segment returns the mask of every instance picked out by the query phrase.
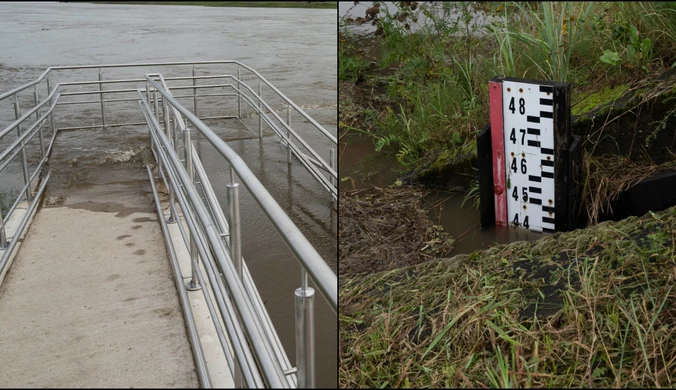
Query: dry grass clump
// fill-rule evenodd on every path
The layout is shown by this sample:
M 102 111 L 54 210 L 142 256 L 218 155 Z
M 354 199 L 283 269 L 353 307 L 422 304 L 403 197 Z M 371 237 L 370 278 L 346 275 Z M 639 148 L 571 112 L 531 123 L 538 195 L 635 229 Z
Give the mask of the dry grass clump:
M 341 277 L 359 274 L 376 272 L 424 262 L 449 253 L 453 247 L 453 242 L 440 226 L 433 225 L 426 212 L 421 207 L 421 201 L 427 193 L 415 187 L 409 186 L 381 187 L 343 192 L 340 194 L 339 221 L 339 264 Z
M 340 327 L 339 384 L 341 388 L 364 387 L 674 387 L 676 383 L 676 271 L 676 207 L 662 212 L 616 222 L 605 222 L 588 229 L 556 234 L 533 242 L 518 242 L 448 259 L 357 277 L 341 277 L 340 298 Z
M 630 188 L 640 182 L 660 172 L 676 169 L 676 160 L 668 161 L 662 164 L 655 164 L 643 161 L 634 161 L 622 156 L 611 156 L 595 157 L 585 154 L 584 176 L 586 180 L 583 187 L 582 198 L 587 210 L 588 220 L 590 225 L 598 223 L 599 216 L 604 213 L 612 212 L 610 203 L 618 197 L 621 192 Z

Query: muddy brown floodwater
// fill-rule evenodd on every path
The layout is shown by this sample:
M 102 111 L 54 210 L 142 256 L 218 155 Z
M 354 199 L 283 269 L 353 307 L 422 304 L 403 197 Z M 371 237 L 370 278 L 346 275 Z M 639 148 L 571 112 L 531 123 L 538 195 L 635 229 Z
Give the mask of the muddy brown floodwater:
M 216 60 L 238 60 L 258 71 L 331 133 L 336 135 L 337 85 L 337 10 L 176 6 L 80 4 L 68 3 L 0 3 L 0 94 L 37 78 L 49 66 L 69 65 Z M 336 233 L 337 223 L 329 196 L 298 163 L 292 164 L 290 172 L 286 163 L 286 152 L 272 136 L 261 139 L 225 140 L 244 160 L 335 272 L 337 247 Z M 295 366 L 294 291 L 300 285 L 300 268 L 292 253 L 248 194 L 244 191 L 240 195 L 244 257 L 289 357 Z M 87 185 L 83 180 L 93 174 L 120 175 L 114 164 L 128 161 L 147 144 L 147 128 L 128 126 L 101 130 L 68 132 L 58 135 L 51 164 L 72 165 L 68 173 L 49 184 L 53 189 Z M 337 318 L 319 294 L 316 301 L 317 386 L 334 388 L 337 383 Z M 219 200 L 225 199 L 225 176 L 227 168 L 201 137 L 195 137 L 196 147 L 201 150 L 203 161 Z M 0 176 L 0 192 L 20 188 L 22 181 L 20 164 L 12 164 Z M 297 118 L 301 135 L 328 161 L 329 146 Z M 140 120 L 139 106 L 135 103 L 108 107 L 111 116 Z M 79 124 L 91 124 L 100 120 L 99 108 L 95 106 L 77 108 L 78 115 L 69 117 Z M 0 129 L 14 121 L 10 103 L 0 107 Z M 52 200 L 58 202 L 65 192 L 52 194 Z M 205 104 L 200 116 L 208 115 L 209 105 Z M 120 182 L 143 179 L 119 177 Z M 95 134 L 98 143 L 93 145 L 89 134 Z M 29 155 L 29 163 L 36 160 L 36 155 Z M 138 78 L 148 69 L 139 69 Z
M 542 234 L 511 227 L 504 229 L 497 229 L 493 227 L 481 230 L 480 225 L 480 212 L 471 206 L 469 200 L 463 207 L 463 202 L 465 194 L 466 178 L 460 178 L 448 188 L 434 188 L 423 200 L 423 207 L 428 210 L 429 216 L 435 224 L 443 226 L 444 231 L 448 232 L 455 241 L 455 246 L 449 256 L 471 252 L 481 249 L 486 249 L 492 245 L 517 241 L 528 241 L 540 238 Z M 339 189 L 343 191 L 374 186 L 387 186 L 393 184 L 398 177 L 403 175 L 402 170 L 392 153 L 382 152 L 375 152 L 373 142 L 370 138 L 352 134 L 348 134 L 341 137 L 340 171 L 341 181 Z

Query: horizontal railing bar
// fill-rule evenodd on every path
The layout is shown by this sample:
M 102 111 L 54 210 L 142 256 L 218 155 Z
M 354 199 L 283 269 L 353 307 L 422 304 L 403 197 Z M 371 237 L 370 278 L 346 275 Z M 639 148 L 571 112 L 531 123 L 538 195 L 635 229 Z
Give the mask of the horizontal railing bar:
M 9 155 L 11 151 L 15 149 L 19 151 L 25 148 L 28 143 L 40 132 L 39 128 L 43 126 L 46 119 L 42 119 L 39 123 L 38 127 L 34 132 L 27 131 L 23 133 L 21 137 L 19 137 L 8 147 L 0 154 L 0 161 L 3 161 Z M 3 165 L 0 169 L 1 172 L 5 166 Z M 23 147 L 19 148 L 23 142 L 24 143 Z M 10 161 L 11 159 L 7 160 Z M 35 123 L 38 124 L 38 122 Z
M 236 116 L 210 116 L 206 117 L 201 117 L 200 119 L 204 120 L 211 119 L 235 119 L 238 117 Z
M 68 92 L 64 92 L 60 94 L 63 96 L 72 96 L 85 95 L 95 94 L 118 93 L 122 93 L 135 92 L 139 89 L 135 89 L 131 88 L 133 89 L 104 90 L 88 91 Z
M 74 96 L 95 94 L 118 93 L 122 93 L 137 92 L 138 88 L 134 89 L 133 89 L 101 90 L 86 91 L 64 92 L 61 93 L 62 96 Z M 178 87 L 172 87 L 172 89 L 192 89 L 213 88 L 217 88 L 232 87 L 232 84 L 218 84 L 214 85 L 202 85 Z M 206 95 L 196 95 L 199 96 L 208 96 Z
M 234 88 L 232 84 L 204 84 L 206 85 L 185 86 L 173 86 L 170 88 L 171 90 L 188 89 L 212 88 L 221 88 L 230 87 Z M 199 96 L 206 96 L 204 95 L 196 95 Z
M 232 342 L 227 341 L 224 331 L 223 324 L 219 319 L 220 318 L 214 306 L 212 294 L 203 290 L 206 304 L 209 312 L 226 359 L 231 372 L 234 377 L 234 361 L 233 354 L 230 350 Z M 190 248 L 189 239 L 183 223 L 182 223 L 175 203 L 171 203 L 170 206 L 173 211 L 173 215 L 177 216 L 177 223 L 181 237 L 186 248 Z M 200 286 L 207 286 L 201 270 L 198 266 L 197 271 L 197 276 L 199 280 Z M 167 189 L 172 184 L 167 179 L 161 169 L 157 169 Z M 179 207 L 181 207 L 181 213 L 183 217 L 187 224 L 188 213 L 185 213 L 179 202 Z M 234 332 L 231 325 L 227 326 L 229 332 Z M 155 155 L 155 151 L 152 149 L 153 155 Z M 154 160 L 158 160 L 157 155 Z M 210 286 L 213 291 L 214 287 Z
M 299 107 L 294 103 L 285 95 L 275 87 L 264 77 L 252 68 L 240 62 L 236 61 L 238 65 L 250 71 L 256 75 L 261 81 L 267 85 L 284 100 L 292 107 L 315 126 L 321 132 L 325 134 L 335 145 L 337 142 L 337 140 L 317 122 L 306 113 Z
M 233 299 L 249 339 L 252 343 L 259 362 L 266 363 L 263 367 L 270 369 L 269 363 L 275 365 L 273 360 L 262 359 L 266 355 L 262 353 L 269 353 L 265 344 L 261 345 L 260 341 L 266 340 L 261 334 L 255 332 L 262 332 L 256 324 L 251 322 L 252 315 L 250 303 L 243 293 L 244 289 L 241 281 L 234 276 L 234 267 L 227 256 L 227 252 L 221 247 L 222 241 L 213 234 L 214 226 L 210 221 L 195 189 L 189 185 L 184 185 L 182 188 L 190 200 L 200 222 L 204 226 L 209 244 L 209 251 L 202 247 L 201 240 L 197 240 L 198 250 L 202 259 L 210 259 L 212 252 L 219 261 L 222 275 L 226 280 L 230 289 L 230 295 Z M 160 126 L 150 109 L 142 94 L 139 103 L 142 107 L 142 112 L 148 121 L 155 144 L 160 148 L 164 146 L 167 150 L 171 148 L 168 138 L 161 130 Z M 165 167 L 170 167 L 167 171 L 172 182 L 190 183 L 190 181 L 185 170 L 177 159 L 176 155 L 172 153 L 158 153 L 162 159 Z M 265 376 L 272 386 L 281 386 L 281 379 L 276 380 L 269 375 L 269 371 L 264 370 Z M 225 305 L 227 310 L 220 309 L 222 313 L 229 313 L 228 305 L 220 300 L 218 306 Z M 183 192 L 177 193 L 179 202 L 183 202 Z M 239 355 L 238 358 L 241 362 L 246 357 Z M 193 214 L 189 213 L 187 221 L 191 220 Z M 196 234 L 195 228 L 191 228 L 191 234 Z M 178 179 L 171 179 L 175 173 Z M 185 209 L 185 203 L 180 204 Z M 210 264 L 206 260 L 203 264 Z M 268 359 L 272 357 L 268 355 Z
M 303 159 L 304 153 L 302 153 L 296 144 L 290 141 L 289 146 L 295 155 L 298 157 L 302 164 L 311 174 L 331 195 L 335 199 L 337 199 L 337 191 L 336 187 L 332 185 L 330 181 L 319 172 L 308 162 Z M 271 121 L 266 113 L 262 113 L 263 117 L 266 122 L 280 138 L 288 142 L 286 134 L 280 131 L 274 122 Z M 288 133 L 292 133 L 299 142 L 308 150 L 318 157 L 314 151 L 292 130 Z M 248 96 L 242 94 L 242 100 L 255 110 L 260 112 L 258 107 L 252 102 Z M 333 171 L 324 166 L 325 171 L 337 178 L 337 174 Z M 276 113 L 273 114 L 278 117 Z
M 0 172 L 4 170 L 4 168 L 12 162 L 21 151 L 21 149 L 16 149 L 18 150 L 14 151 L 12 155 L 5 160 L 5 162 L 0 165 Z M 4 216 L 7 217 L 11 214 L 8 214 Z
M 27 224 L 39 202 L 38 201 L 42 195 L 45 189 L 50 176 L 51 172 L 48 172 L 41 184 L 27 211 L 16 230 L 10 243 L 0 261 L 0 274 L 2 274 L 9 260 L 10 255 L 12 254 L 20 238 Z
M 190 306 L 190 302 L 183 282 L 181 277 L 181 273 L 176 254 L 160 204 L 158 193 L 156 187 L 150 166 L 146 164 L 146 167 L 149 177 L 158 216 L 165 241 L 165 245 L 170 256 L 170 261 L 174 277 L 175 284 L 178 291 L 179 299 L 185 320 L 192 349 L 200 384 L 202 388 L 211 388 L 212 386 L 206 362 L 196 327 L 195 320 Z
M 323 161 L 323 159 L 318 155 L 314 151 L 302 138 L 298 136 L 292 128 L 279 116 L 275 110 L 257 94 L 247 85 L 243 84 L 244 87 L 250 91 L 255 98 L 267 108 L 267 109 L 287 131 L 294 134 L 299 142 L 319 161 Z M 328 170 L 334 178 L 337 178 L 337 174 L 334 170 L 330 168 L 328 164 L 324 163 Z M 327 133 L 329 135 L 327 136 L 335 145 L 336 138 Z M 240 97 L 247 99 L 250 98 L 245 94 Z M 257 108 L 253 105 L 257 112 L 263 111 L 259 108 Z
M 62 105 L 81 104 L 96 103 L 100 104 L 102 100 L 93 100 L 89 101 L 83 101 L 63 102 L 59 102 L 58 105 Z M 119 99 L 104 99 L 103 101 L 104 103 L 113 102 L 124 102 L 128 101 L 133 102 L 137 102 L 139 98 L 123 98 Z
M 56 93 L 56 89 L 50 93 L 44 100 L 30 109 L 19 118 L 14 121 L 10 125 L 0 132 L 0 138 L 2 138 L 11 131 L 31 116 L 51 99 Z
M 72 127 L 58 128 L 58 131 L 64 131 L 81 130 L 92 129 L 103 128 L 103 126 L 101 125 L 92 125 L 90 126 L 76 126 Z M 130 123 L 110 124 L 106 124 L 106 128 L 107 127 L 134 126 L 147 125 L 147 122 L 132 122 Z

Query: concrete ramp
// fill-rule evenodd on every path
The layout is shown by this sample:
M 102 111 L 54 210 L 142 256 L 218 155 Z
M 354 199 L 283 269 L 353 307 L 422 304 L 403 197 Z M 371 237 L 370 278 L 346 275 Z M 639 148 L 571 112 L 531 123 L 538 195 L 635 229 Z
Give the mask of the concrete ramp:
M 117 161 L 107 160 L 100 164 L 84 155 L 73 164 L 71 149 L 68 161 L 60 161 L 56 154 L 50 163 L 54 176 L 48 185 L 43 207 L 37 214 L 0 290 L 0 387 L 195 387 L 199 385 L 169 262 L 152 200 L 151 189 L 144 166 L 138 158 Z

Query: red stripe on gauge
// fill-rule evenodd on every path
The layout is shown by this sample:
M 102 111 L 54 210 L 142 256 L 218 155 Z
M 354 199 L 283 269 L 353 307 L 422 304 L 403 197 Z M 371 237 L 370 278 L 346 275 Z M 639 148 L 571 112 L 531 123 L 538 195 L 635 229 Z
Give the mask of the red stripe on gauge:
M 502 87 L 501 82 L 489 81 L 490 112 L 491 134 L 493 157 L 493 170 L 495 202 L 495 212 L 496 226 L 508 226 L 507 215 L 507 205 L 505 175 L 503 124 Z

